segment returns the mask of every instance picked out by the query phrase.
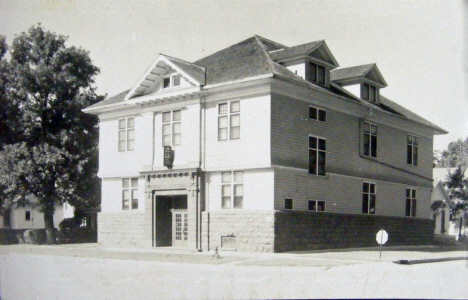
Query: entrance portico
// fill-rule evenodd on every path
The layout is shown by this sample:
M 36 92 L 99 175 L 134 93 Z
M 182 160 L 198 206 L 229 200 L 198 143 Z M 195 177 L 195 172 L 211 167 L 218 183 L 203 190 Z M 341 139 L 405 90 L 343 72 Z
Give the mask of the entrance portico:
M 151 233 L 152 247 L 179 247 L 196 249 L 200 249 L 200 212 L 202 208 L 200 193 L 200 173 L 197 169 L 153 171 L 145 174 L 147 180 L 146 191 L 148 200 L 146 213 L 151 215 L 152 228 Z

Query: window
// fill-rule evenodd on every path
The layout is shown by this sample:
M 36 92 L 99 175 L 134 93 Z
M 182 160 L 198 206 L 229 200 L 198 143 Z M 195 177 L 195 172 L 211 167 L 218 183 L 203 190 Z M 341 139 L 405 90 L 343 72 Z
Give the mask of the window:
M 326 140 L 317 137 L 309 136 L 309 174 L 318 175 L 325 175 L 326 171 Z
M 324 85 L 325 83 L 325 76 L 326 76 L 324 67 L 311 62 L 309 63 L 310 73 L 310 79 L 313 83 L 314 82 Z
M 181 110 L 165 112 L 162 115 L 162 142 L 163 146 L 177 146 L 181 144 Z
M 181 82 L 181 75 L 178 74 L 163 78 L 162 87 L 164 89 L 170 88 L 172 87 L 176 87 L 180 86 Z
M 308 203 L 308 210 L 311 211 L 325 211 L 325 201 L 311 200 L 309 200 Z
M 364 99 L 375 103 L 377 99 L 377 91 L 376 87 L 365 83 L 362 86 L 362 99 Z
M 417 200 L 416 193 L 416 189 L 411 188 L 407 188 L 406 191 L 406 213 L 405 215 L 409 217 L 416 217 L 416 206 Z
M 364 156 L 375 157 L 377 157 L 377 126 L 373 124 L 367 122 L 363 122 L 363 148 L 364 146 L 363 152 Z
M 222 209 L 230 209 L 232 208 L 237 209 L 243 209 L 243 179 L 244 171 L 233 171 L 231 172 L 221 172 L 222 182 Z
M 324 110 L 313 107 L 309 107 L 309 118 L 315 120 L 323 122 L 326 122 L 326 111 Z
M 218 140 L 220 141 L 238 139 L 240 138 L 240 101 L 231 101 L 233 102 L 220 103 L 218 107 Z
M 131 210 L 138 209 L 138 178 L 122 178 L 122 209 L 125 210 Z
M 132 118 L 128 118 L 119 120 L 119 135 L 118 133 L 119 142 L 118 147 L 119 145 L 119 152 L 130 151 L 134 150 L 135 144 L 135 121 L 133 117 Z
M 293 199 L 289 198 L 285 198 L 284 201 L 284 209 L 288 210 L 292 210 L 293 208 Z
M 407 164 L 414 165 L 412 166 L 417 166 L 418 162 L 418 137 L 408 134 L 407 137 Z
M 29 211 L 25 211 L 25 219 L 26 221 L 30 221 L 31 219 L 31 212 Z
M 365 214 L 375 214 L 376 194 L 376 187 L 374 183 L 364 182 L 363 183 L 363 187 L 362 206 L 362 213 Z

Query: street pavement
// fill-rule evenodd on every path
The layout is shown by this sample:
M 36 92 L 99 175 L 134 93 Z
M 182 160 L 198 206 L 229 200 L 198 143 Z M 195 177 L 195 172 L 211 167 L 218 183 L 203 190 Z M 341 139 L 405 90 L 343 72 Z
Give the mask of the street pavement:
M 202 299 L 331 298 L 423 298 L 466 299 L 468 295 L 466 280 L 468 265 L 466 248 L 449 249 L 434 247 L 415 247 L 385 248 L 380 259 L 378 248 L 340 251 L 316 251 L 296 253 L 254 253 L 220 252 L 220 259 L 213 258 L 213 253 L 176 252 L 166 249 L 111 249 L 101 248 L 95 243 L 81 245 L 47 246 L 16 245 L 12 246 L 0 246 L 0 286 L 2 299 Z M 406 265 L 393 263 L 400 260 L 416 261 L 420 263 Z

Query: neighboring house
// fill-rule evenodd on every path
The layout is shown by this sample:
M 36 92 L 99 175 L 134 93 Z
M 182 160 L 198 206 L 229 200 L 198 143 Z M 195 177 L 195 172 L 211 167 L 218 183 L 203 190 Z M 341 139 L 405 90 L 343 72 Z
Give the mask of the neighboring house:
M 24 206 L 25 207 L 15 204 L 13 204 L 8 212 L 4 216 L 0 216 L 0 227 L 6 228 L 17 229 L 41 229 L 45 228 L 44 217 L 43 213 L 40 212 L 40 208 L 36 201 L 34 197 L 30 197 L 30 203 Z M 67 204 L 63 205 L 56 205 L 55 209 L 54 218 L 54 227 L 58 229 L 60 223 L 64 218 L 68 218 L 73 217 L 73 208 Z
M 451 227 L 451 220 L 450 213 L 452 208 L 453 210 L 453 205 L 440 179 L 438 182 L 434 181 L 434 187 L 433 191 L 431 195 L 431 200 L 432 218 L 434 221 L 434 234 L 443 235 L 452 235 L 453 233 L 449 230 Z
M 166 55 L 160 54 L 131 89 L 86 108 L 85 112 L 98 115 L 100 120 L 99 175 L 102 180 L 101 211 L 98 215 L 98 234 L 101 245 L 151 247 L 173 246 L 202 250 L 212 250 L 217 247 L 249 251 L 280 251 L 375 245 L 376 232 L 383 227 L 389 232 L 389 244 L 412 244 L 431 243 L 433 235 L 433 223 L 431 219 L 432 163 L 433 136 L 447 132 L 383 96 L 379 91 L 388 85 L 375 64 L 339 69 L 338 64 L 324 40 L 291 47 L 255 36 L 192 63 Z
M 450 213 L 453 208 L 453 204 L 448 195 L 448 189 L 444 187 L 443 183 L 447 181 L 449 173 L 453 173 L 458 168 L 434 168 L 433 171 L 434 185 L 434 189 L 431 196 L 431 206 L 433 213 L 432 218 L 435 222 L 434 234 L 451 235 L 458 235 L 459 231 L 459 222 L 453 222 L 451 219 L 451 215 Z

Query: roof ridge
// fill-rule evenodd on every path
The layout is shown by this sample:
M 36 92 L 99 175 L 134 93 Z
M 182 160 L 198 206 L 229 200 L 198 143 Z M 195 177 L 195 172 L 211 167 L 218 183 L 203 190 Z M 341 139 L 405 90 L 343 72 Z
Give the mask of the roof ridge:
M 259 35 L 255 34 L 254 36 L 259 38 L 273 43 L 277 45 L 283 47 L 287 47 L 285 48 L 289 47 L 285 45 L 269 39 L 263 37 Z
M 369 63 L 371 64 L 366 64 L 354 66 L 339 68 L 332 70 L 330 71 L 335 72 L 340 71 L 348 69 L 356 68 L 361 67 L 369 67 L 365 70 L 367 71 L 370 70 L 371 67 L 376 66 L 376 63 Z
M 192 62 L 187 61 L 179 58 L 161 53 L 158 54 L 160 55 L 171 58 L 177 60 L 190 64 L 206 69 L 206 67 L 196 64 Z
M 261 48 L 267 60 L 268 65 L 272 74 L 276 74 L 275 73 L 273 70 L 272 63 L 271 65 L 272 60 L 268 53 L 268 52 L 265 48 L 266 46 L 259 40 L 259 36 L 258 35 L 254 35 L 255 39 Z
M 255 36 L 253 36 L 234 44 L 230 45 L 229 46 L 215 52 L 211 54 L 205 56 L 196 60 L 194 63 L 194 64 L 199 65 L 195 63 L 199 61 L 200 61 L 208 57 L 213 56 L 218 53 L 223 51 L 227 49 L 235 46 L 246 42 L 247 41 L 255 38 Z
M 307 45 L 308 44 L 317 43 L 317 44 L 313 46 L 315 47 L 311 47 L 308 51 L 310 51 L 314 48 L 321 43 L 325 41 L 325 39 L 321 39 L 323 40 L 319 40 L 310 42 L 297 45 L 289 47 L 287 48 L 293 48 Z

